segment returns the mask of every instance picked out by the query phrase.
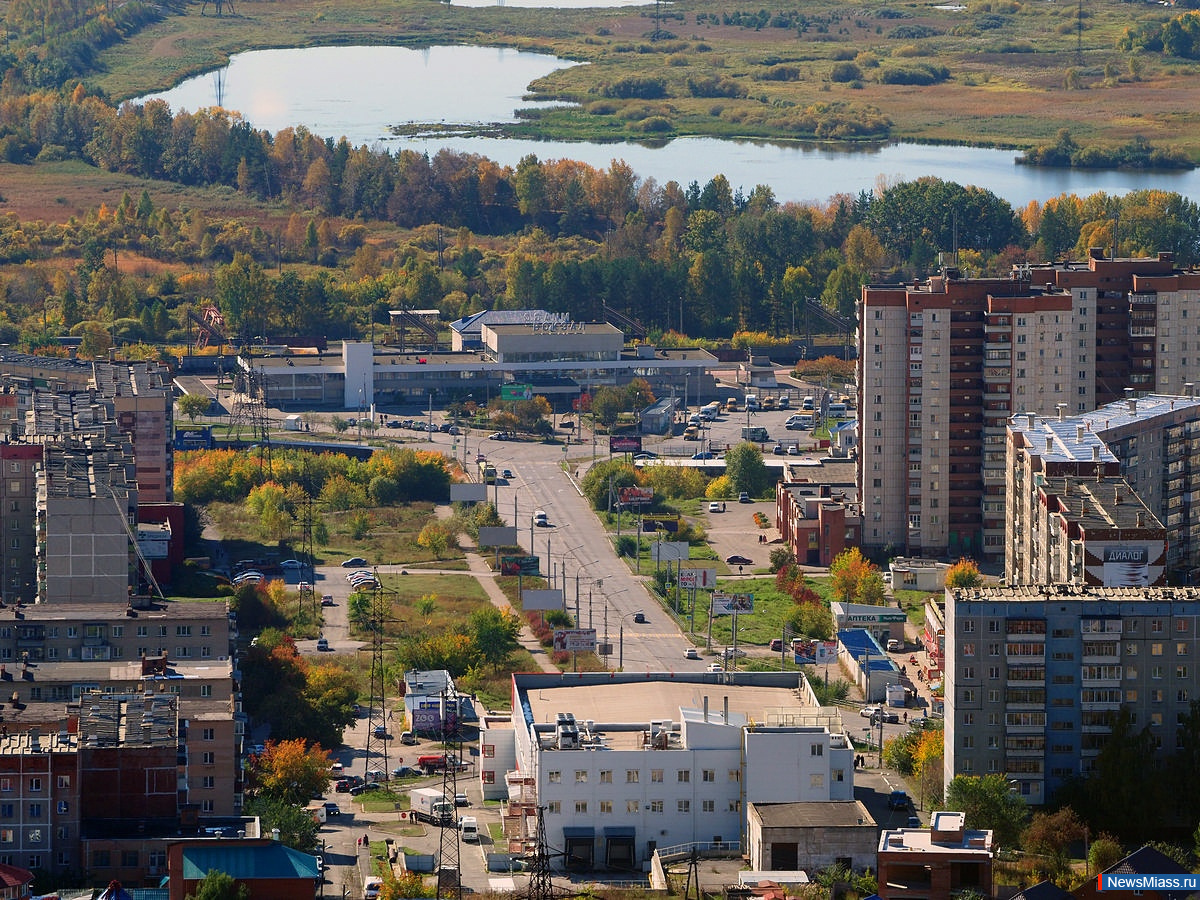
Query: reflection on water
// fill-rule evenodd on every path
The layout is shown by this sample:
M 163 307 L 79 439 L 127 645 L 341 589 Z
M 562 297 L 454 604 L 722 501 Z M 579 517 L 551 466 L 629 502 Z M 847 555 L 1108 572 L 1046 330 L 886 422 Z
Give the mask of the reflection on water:
M 1068 192 L 1084 195 L 1099 191 L 1117 194 L 1141 188 L 1156 188 L 1200 198 L 1200 170 L 1163 172 L 1066 170 L 1014 165 L 1015 151 L 895 143 L 860 146 L 682 138 L 663 144 L 560 142 L 435 135 L 394 137 L 389 129 L 404 123 L 431 124 L 452 133 L 453 126 L 514 121 L 513 109 L 538 106 L 521 98 L 532 81 L 575 63 L 551 56 L 489 47 L 433 47 L 422 50 L 392 47 L 322 47 L 236 54 L 227 68 L 191 79 L 160 95 L 176 110 L 193 110 L 218 103 L 241 112 L 254 127 L 274 132 L 301 124 L 317 134 L 397 150 L 407 148 L 432 154 L 444 147 L 485 156 L 510 167 L 530 153 L 542 160 L 573 159 L 601 169 L 623 159 L 641 178 L 703 184 L 719 173 L 747 193 L 759 183 L 770 186 L 780 201 L 822 201 L 837 193 L 871 192 L 881 176 L 887 183 L 930 175 L 988 189 L 1016 206 Z

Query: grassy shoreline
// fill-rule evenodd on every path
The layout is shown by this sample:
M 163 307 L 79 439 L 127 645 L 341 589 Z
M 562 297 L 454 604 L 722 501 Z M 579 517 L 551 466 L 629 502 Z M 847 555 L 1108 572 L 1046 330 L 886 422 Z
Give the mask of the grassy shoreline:
M 381 44 L 416 47 L 438 44 L 486 45 L 549 53 L 586 64 L 554 72 L 529 86 L 532 97 L 573 101 L 577 108 L 538 111 L 499 131 L 507 136 L 561 140 L 646 140 L 691 135 L 793 142 L 842 138 L 1026 149 L 1051 140 L 1059 128 L 1068 128 L 1081 145 L 1116 146 L 1138 136 L 1200 160 L 1200 66 L 1193 62 L 1119 52 L 1116 44 L 1126 25 L 1167 19 L 1171 13 L 1158 7 L 1106 2 L 1087 10 L 1082 48 L 1077 54 L 1074 8 L 979 0 L 960 13 L 921 3 L 871 3 L 850 9 L 819 0 L 801 14 L 785 8 L 774 14 L 791 25 L 749 27 L 719 3 L 700 0 L 664 21 L 671 38 L 652 42 L 651 7 L 543 11 L 503 7 L 461 8 L 423 0 L 358 0 L 350 7 L 312 0 L 282 0 L 272 3 L 242 2 L 235 17 L 199 16 L 197 7 L 167 18 L 101 55 L 102 70 L 88 81 L 115 98 L 138 96 L 224 64 L 231 54 L 247 50 L 315 45 Z M 612 96 L 622 79 L 658 79 L 664 86 L 660 97 Z M 929 84 L 896 83 L 923 68 L 946 70 L 946 79 Z

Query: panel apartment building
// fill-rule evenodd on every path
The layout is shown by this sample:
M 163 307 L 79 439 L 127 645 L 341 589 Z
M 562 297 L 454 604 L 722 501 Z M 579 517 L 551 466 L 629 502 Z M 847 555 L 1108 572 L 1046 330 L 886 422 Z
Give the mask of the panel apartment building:
M 1006 575 L 1011 585 L 1074 581 L 1113 586 L 1163 583 L 1195 583 L 1200 571 L 1200 506 L 1189 501 L 1200 489 L 1200 399 L 1153 394 L 1109 403 L 1092 412 L 1060 417 L 1014 416 L 1008 430 Z
M 931 557 L 964 554 L 1000 560 L 1005 548 L 1005 434 L 1010 416 L 1017 413 L 1050 416 L 1060 408 L 1077 415 L 1122 397 L 1125 389 L 1183 393 L 1185 383 L 1200 379 L 1200 275 L 1175 271 L 1170 253 L 1144 259 L 1110 259 L 1094 250 L 1087 261 L 1016 269 L 1008 279 L 964 279 L 954 268 L 918 284 L 864 287 L 859 314 L 858 402 L 861 451 L 858 458 L 859 491 L 863 499 L 863 547 Z
M 1197 667 L 1200 663 L 1200 591 L 1192 588 L 1105 588 L 1074 585 L 947 589 L 945 605 L 945 720 L 944 775 L 947 784 L 956 775 L 1003 774 L 1030 804 L 1044 804 L 1069 777 L 1088 774 L 1111 732 L 1111 715 L 1125 707 L 1138 730 L 1148 726 L 1163 754 L 1173 753 L 1182 739 L 1180 715 L 1188 712 L 1197 692 Z

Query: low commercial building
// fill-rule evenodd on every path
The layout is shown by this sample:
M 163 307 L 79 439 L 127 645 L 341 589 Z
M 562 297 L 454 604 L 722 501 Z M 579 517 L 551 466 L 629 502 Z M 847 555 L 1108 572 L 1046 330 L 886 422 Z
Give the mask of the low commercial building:
M 970 830 L 965 828 L 965 814 L 958 812 L 936 812 L 931 818 L 930 827 L 925 829 L 906 828 L 883 831 L 879 838 L 877 863 L 878 879 L 877 893 L 881 900 L 949 900 L 961 891 L 970 890 L 988 897 L 992 892 L 992 860 L 993 838 L 991 830 Z
M 698 841 L 735 850 L 746 845 L 746 811 L 750 803 L 853 801 L 853 750 L 837 719 L 800 702 L 795 673 L 739 673 L 735 676 L 701 673 L 581 673 L 569 675 L 514 674 L 513 697 L 516 770 L 505 777 L 510 793 L 504 821 L 511 848 L 536 834 L 530 818 L 544 808 L 548 843 L 566 850 L 560 865 L 583 870 L 601 867 L 626 871 L 639 869 L 657 848 Z
M 838 633 L 855 629 L 861 629 L 869 633 L 879 647 L 886 647 L 889 640 L 894 639 L 904 640 L 904 626 L 908 618 L 903 611 L 894 606 L 881 606 L 833 601 L 830 606 L 835 628 Z M 867 652 L 875 652 L 876 648 L 866 647 Z
M 748 817 L 749 865 L 753 871 L 814 871 L 837 866 L 856 872 L 875 868 L 878 837 L 877 824 L 860 800 L 851 802 L 750 803 Z
M 848 460 L 834 465 L 830 460 L 830 465 L 804 466 L 785 464 L 785 476 L 776 485 L 776 525 L 786 546 L 792 550 L 798 563 L 802 565 L 827 567 L 845 549 L 858 545 L 861 536 L 862 516 L 853 484 L 844 479 L 852 476 L 851 465 Z
M 944 591 L 946 574 L 951 564 L 932 559 L 905 557 L 896 557 L 891 560 L 889 568 L 892 575 L 892 585 L 897 589 L 936 592 Z
M 479 771 L 480 785 L 484 800 L 503 800 L 509 795 L 504 776 L 516 768 L 516 752 L 512 718 L 511 714 L 483 714 L 480 719 L 480 750 Z
M 297 851 L 274 840 L 245 838 L 232 840 L 175 842 L 168 847 L 169 900 L 182 900 L 196 893 L 200 881 L 212 870 L 228 874 L 237 885 L 244 885 L 255 900 L 313 900 L 322 886 L 324 876 L 318 867 L 315 856 Z

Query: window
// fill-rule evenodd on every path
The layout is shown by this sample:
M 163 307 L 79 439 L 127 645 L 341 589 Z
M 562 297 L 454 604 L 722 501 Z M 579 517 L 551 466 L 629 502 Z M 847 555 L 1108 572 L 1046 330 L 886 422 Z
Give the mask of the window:
M 962 629 L 963 633 L 974 633 L 975 629 L 975 622 L 972 620 L 964 620 L 962 624 L 963 625 Z
M 110 850 L 93 850 L 92 859 L 92 868 L 107 868 L 111 866 Z
M 12 792 L 12 779 L 9 777 L 0 777 L 0 792 Z
M 836 783 L 844 782 L 844 769 L 833 769 L 831 773 L 832 781 Z
M 686 799 L 681 799 L 677 801 L 677 812 L 683 814 L 690 813 L 690 800 Z
M 606 800 L 601 800 L 599 803 L 599 814 L 611 814 L 613 810 L 612 805 L 612 801 Z
M 215 762 L 215 753 L 211 752 L 203 752 L 202 755 L 202 760 L 201 760 L 204 765 L 213 765 Z
M 556 815 L 561 813 L 561 801 L 550 801 L 547 805 L 547 813 L 549 814 Z
M 42 779 L 39 777 L 31 777 L 29 780 L 29 793 L 39 793 L 42 789 Z
M 664 801 L 660 799 L 656 800 L 651 800 L 649 803 L 649 812 L 653 814 L 662 814 L 664 811 Z
M 1187 655 L 1188 651 L 1188 643 L 1180 641 L 1182 642 L 1177 642 L 1177 656 L 1183 656 Z
M 659 769 L 657 770 L 651 770 L 651 783 L 663 783 L 664 779 L 664 770 Z
M 215 729 L 211 728 L 205 728 L 202 732 L 202 740 L 207 741 L 211 741 L 215 740 Z
M 575 783 L 580 784 L 587 783 L 588 778 L 588 774 L 587 770 L 575 770 Z
M 212 695 L 212 684 L 205 684 L 201 686 L 200 696 L 203 698 L 210 698 Z
M 136 868 L 139 864 L 139 852 L 136 850 L 123 850 L 121 854 L 121 866 L 127 868 Z
M 734 813 L 740 813 L 741 809 L 741 801 L 737 799 L 732 799 L 728 801 L 728 811 Z
M 487 744 L 482 745 L 482 754 L 484 758 L 495 758 L 495 745 Z
M 640 779 L 640 770 L 626 770 L 626 783 L 638 783 Z
M 1178 665 L 1176 671 L 1176 679 L 1187 679 L 1188 677 L 1189 670 L 1187 665 Z
M 576 814 L 587 814 L 588 810 L 588 802 L 585 800 L 577 800 L 575 803 L 575 810 Z
M 1155 642 L 1151 644 L 1151 656 L 1159 656 L 1163 655 L 1163 644 L 1159 642 Z
M 631 800 L 627 800 L 626 805 L 626 814 L 637 814 L 640 809 L 640 804 L 639 800 L 633 799 Z
M 494 770 L 482 770 L 482 783 L 487 784 L 495 784 L 495 774 Z
M 602 770 L 599 774 L 601 784 L 611 784 L 613 780 L 612 777 L 613 774 L 611 770 Z
M 710 799 L 702 801 L 702 812 L 707 813 L 715 813 L 715 801 Z
M 706 769 L 702 771 L 702 782 L 711 783 L 715 782 L 715 770 Z
M 728 781 L 733 782 L 740 782 L 741 778 L 741 774 L 740 769 L 729 769 L 728 772 Z
M 43 814 L 43 804 L 40 802 L 31 802 L 29 805 L 29 818 L 34 819 L 40 819 Z
M 202 788 L 207 789 L 213 789 L 215 786 L 215 778 L 212 776 L 204 776 L 202 779 Z
M 687 769 L 677 770 L 677 782 L 682 783 L 686 783 L 690 782 L 690 770 Z
M 561 783 L 561 771 L 549 771 L 547 777 L 548 783 L 555 784 Z
M 57 806 L 57 814 L 62 815 L 69 813 L 69 801 L 58 801 Z
M 15 808 L 14 803 L 4 803 L 0 805 L 0 818 L 9 819 L 13 817 Z
M 823 745 L 819 744 L 810 744 L 810 756 L 815 757 L 819 757 L 823 756 Z
M 975 644 L 972 642 L 964 642 L 962 645 L 962 657 L 974 657 L 975 653 Z

